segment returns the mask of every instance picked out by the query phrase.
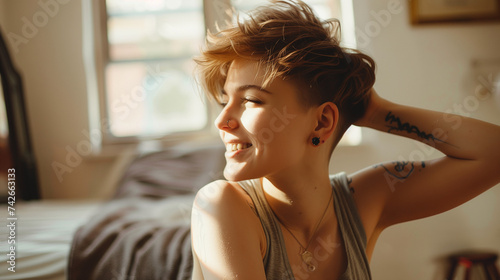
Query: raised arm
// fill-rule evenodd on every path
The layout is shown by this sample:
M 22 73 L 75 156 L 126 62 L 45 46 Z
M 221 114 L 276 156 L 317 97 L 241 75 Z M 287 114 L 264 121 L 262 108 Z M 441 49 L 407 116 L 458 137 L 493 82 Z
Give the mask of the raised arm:
M 444 157 L 428 161 L 412 161 L 406 156 L 407 160 L 380 164 L 365 169 L 353 175 L 352 187 L 361 189 L 358 196 L 372 206 L 372 220 L 377 222 L 372 226 L 381 229 L 394 224 L 429 216 L 451 209 L 473 198 L 500 182 L 500 127 L 489 123 L 470 118 L 400 105 L 384 100 L 373 91 L 370 104 L 365 115 L 356 125 L 368 127 L 384 132 L 409 138 L 422 142 L 444 153 Z

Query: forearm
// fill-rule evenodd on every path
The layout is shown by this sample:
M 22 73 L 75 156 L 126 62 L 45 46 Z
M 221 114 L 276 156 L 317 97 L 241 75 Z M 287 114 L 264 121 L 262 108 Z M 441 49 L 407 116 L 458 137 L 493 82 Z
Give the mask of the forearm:
M 381 131 L 414 139 L 429 145 L 437 149 L 450 157 L 469 160 L 486 159 L 500 162 L 500 127 L 495 125 L 474 119 L 460 116 L 427 110 L 396 104 L 375 96 L 377 105 L 369 117 L 362 125 Z

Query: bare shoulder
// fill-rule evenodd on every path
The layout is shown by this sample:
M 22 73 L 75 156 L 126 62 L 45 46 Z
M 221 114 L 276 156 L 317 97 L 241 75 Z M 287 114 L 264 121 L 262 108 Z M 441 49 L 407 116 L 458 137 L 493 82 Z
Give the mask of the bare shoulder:
M 198 191 L 193 206 L 191 225 L 191 233 L 194 256 L 198 259 L 205 279 L 233 279 L 235 275 L 240 275 L 242 279 L 265 279 L 265 274 L 262 259 L 265 246 L 265 236 L 259 219 L 254 213 L 249 204 L 251 200 L 238 183 L 229 182 L 221 180 L 210 183 Z
M 205 186 L 198 191 L 193 206 L 192 227 L 201 233 L 205 231 L 220 231 L 220 236 L 222 237 L 233 233 L 240 236 L 244 235 L 248 238 L 258 242 L 262 252 L 265 252 L 265 247 L 266 243 L 264 230 L 259 218 L 256 214 L 252 200 L 243 188 L 238 183 L 219 180 L 211 183 Z M 198 227 L 193 224 L 197 221 L 210 226 Z M 244 240 L 244 238 L 240 238 L 234 242 L 238 242 Z
M 199 190 L 196 196 L 194 204 L 195 209 L 207 211 L 213 214 L 230 210 L 235 212 L 230 212 L 233 214 L 252 214 L 253 204 L 251 199 L 238 183 L 234 182 L 230 182 L 223 180 L 218 180 L 208 184 Z
M 258 232 L 258 228 L 261 227 L 260 221 L 253 211 L 253 204 L 251 199 L 238 183 L 234 182 L 230 182 L 223 180 L 219 180 L 208 184 L 199 190 L 194 200 L 193 209 L 192 226 L 195 221 L 203 220 L 203 224 L 209 224 L 217 228 L 204 228 L 201 230 L 223 230 L 235 227 L 239 224 L 243 223 L 248 226 L 246 230 L 249 235 Z M 249 230 L 253 228 L 257 230 Z

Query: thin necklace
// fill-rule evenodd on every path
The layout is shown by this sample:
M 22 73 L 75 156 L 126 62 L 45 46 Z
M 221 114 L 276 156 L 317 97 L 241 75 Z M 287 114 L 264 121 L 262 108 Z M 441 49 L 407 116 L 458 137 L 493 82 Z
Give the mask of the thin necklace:
M 313 259 L 312 253 L 308 251 L 308 248 L 314 238 L 321 223 L 325 216 L 331 202 L 333 198 L 333 188 L 329 201 L 323 213 L 321 218 L 317 224 L 313 233 L 313 234 L 305 247 L 302 244 L 291 231 L 276 215 L 276 217 L 278 220 L 288 232 L 289 232 L 299 245 L 301 247 L 302 251 L 302 252 L 298 254 L 301 256 L 302 260 L 306 265 L 309 271 L 311 271 L 311 272 L 316 270 L 316 266 L 315 266 L 311 263 Z

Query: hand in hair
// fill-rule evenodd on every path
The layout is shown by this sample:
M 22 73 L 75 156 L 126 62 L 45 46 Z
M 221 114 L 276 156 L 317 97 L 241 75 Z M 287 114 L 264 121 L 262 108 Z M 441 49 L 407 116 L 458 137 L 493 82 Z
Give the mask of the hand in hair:
M 354 125 L 368 127 L 372 121 L 378 110 L 382 105 L 384 101 L 384 99 L 380 97 L 373 87 L 371 88 L 367 95 L 369 96 L 365 97 L 368 101 L 363 116 L 359 119 L 353 123 Z

